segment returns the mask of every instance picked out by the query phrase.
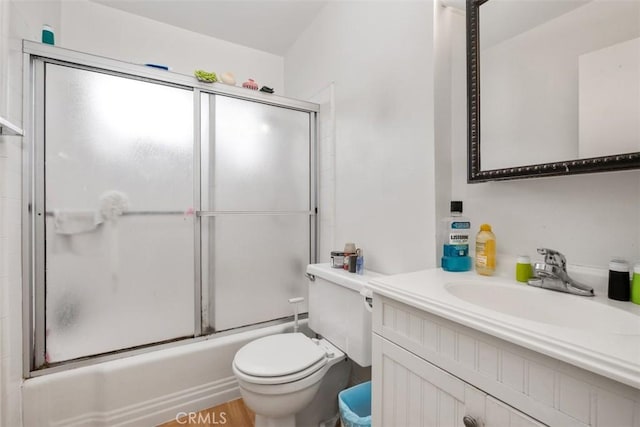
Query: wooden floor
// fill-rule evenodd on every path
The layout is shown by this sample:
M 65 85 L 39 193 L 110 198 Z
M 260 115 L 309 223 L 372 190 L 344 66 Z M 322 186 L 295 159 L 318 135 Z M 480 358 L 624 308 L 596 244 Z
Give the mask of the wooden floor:
M 161 427 L 205 426 L 246 427 L 254 427 L 255 419 L 255 414 L 248 408 L 244 404 L 243 399 L 239 399 L 195 413 L 191 413 L 178 419 L 162 424 Z

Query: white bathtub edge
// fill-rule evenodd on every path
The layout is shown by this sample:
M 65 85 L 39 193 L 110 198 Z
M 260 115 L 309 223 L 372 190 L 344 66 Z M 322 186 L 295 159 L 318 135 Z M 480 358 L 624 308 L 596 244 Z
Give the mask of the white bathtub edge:
M 195 412 L 221 404 L 240 397 L 238 385 L 231 369 L 231 364 L 236 351 L 245 344 L 257 338 L 291 330 L 292 322 L 209 339 L 176 347 L 36 377 L 24 381 L 22 386 L 23 402 L 23 423 L 24 427 L 57 426 L 128 426 L 155 425 L 174 420 L 178 413 Z M 302 324 L 306 327 L 306 320 Z

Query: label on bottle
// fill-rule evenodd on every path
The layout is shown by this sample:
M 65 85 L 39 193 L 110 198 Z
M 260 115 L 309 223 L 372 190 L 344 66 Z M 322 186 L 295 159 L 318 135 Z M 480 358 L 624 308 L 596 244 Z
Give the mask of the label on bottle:
M 470 222 L 463 221 L 461 222 L 456 222 L 451 223 L 450 227 L 451 229 L 449 233 L 448 244 L 451 245 L 468 245 L 469 239 Z
M 468 255 L 468 245 L 449 245 L 445 244 L 443 247 L 443 255 L 449 257 L 464 257 Z
M 495 269 L 495 240 L 488 240 L 484 242 L 476 242 L 476 267 L 481 268 L 488 268 Z
M 487 259 L 488 259 L 486 255 L 476 255 L 476 266 L 482 268 L 488 267 L 487 266 Z

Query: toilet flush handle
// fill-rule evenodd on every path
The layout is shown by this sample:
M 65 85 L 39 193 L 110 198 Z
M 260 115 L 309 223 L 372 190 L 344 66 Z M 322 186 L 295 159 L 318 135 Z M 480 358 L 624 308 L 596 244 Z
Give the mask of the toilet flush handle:
M 364 306 L 367 312 L 372 313 L 373 311 L 373 292 L 369 289 L 365 287 L 361 289 L 360 294 L 361 295 L 363 296 L 363 300 Z
M 298 309 L 299 305 L 298 304 L 304 301 L 304 297 L 295 297 L 297 298 L 292 298 L 287 301 L 291 304 L 294 304 L 294 330 L 293 328 L 294 333 L 298 332 L 299 328 L 298 321 L 298 314 L 299 310 Z

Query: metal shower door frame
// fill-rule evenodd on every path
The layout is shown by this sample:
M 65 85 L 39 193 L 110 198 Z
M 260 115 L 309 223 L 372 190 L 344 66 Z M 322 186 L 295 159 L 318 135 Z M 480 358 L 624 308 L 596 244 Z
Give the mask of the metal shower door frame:
M 317 163 L 317 119 L 320 105 L 312 103 L 225 85 L 209 85 L 195 81 L 192 77 L 33 42 L 24 40 L 23 45 L 23 118 L 25 133 L 23 141 L 22 226 L 22 281 L 23 377 L 28 378 L 125 357 L 207 339 L 210 335 L 203 335 L 202 324 L 202 262 L 200 242 L 203 217 L 214 216 L 215 212 L 202 212 L 201 183 L 201 94 L 222 95 L 259 103 L 305 112 L 309 114 L 309 197 L 310 263 L 317 259 L 318 232 Z M 117 351 L 59 363 L 51 367 L 45 367 L 45 278 L 45 247 L 36 243 L 45 237 L 44 184 L 44 161 L 45 127 L 44 104 L 45 63 L 51 63 L 186 89 L 192 91 L 194 109 L 193 132 L 194 222 L 194 337 L 166 343 L 143 345 L 134 349 Z

